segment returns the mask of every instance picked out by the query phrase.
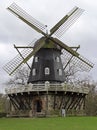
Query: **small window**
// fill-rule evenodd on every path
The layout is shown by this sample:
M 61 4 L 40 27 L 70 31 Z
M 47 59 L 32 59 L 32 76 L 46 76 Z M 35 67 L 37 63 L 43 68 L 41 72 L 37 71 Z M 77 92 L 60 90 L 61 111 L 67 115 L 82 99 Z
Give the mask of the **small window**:
M 58 55 L 56 58 L 57 63 L 58 62 L 60 61 Z
M 59 71 L 59 75 L 62 76 L 62 70 L 61 69 L 57 70 Z
M 61 49 L 61 48 L 58 44 L 57 47 L 60 51 Z
M 36 74 L 36 70 L 37 69 L 33 68 L 32 73 L 33 76 L 37 75 Z
M 35 57 L 35 62 L 38 62 L 38 57 Z
M 49 75 L 50 74 L 50 70 L 47 66 L 45 69 L 45 75 Z

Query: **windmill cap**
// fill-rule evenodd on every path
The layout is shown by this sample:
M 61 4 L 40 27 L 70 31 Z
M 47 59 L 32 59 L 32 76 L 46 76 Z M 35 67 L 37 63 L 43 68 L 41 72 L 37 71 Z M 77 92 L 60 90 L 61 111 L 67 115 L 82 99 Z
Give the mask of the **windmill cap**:
M 61 47 L 53 42 L 53 41 L 48 38 L 42 37 L 40 39 L 35 42 L 34 47 L 34 48 L 38 46 L 39 46 L 39 42 L 41 44 L 43 42 L 44 42 L 44 46 L 43 44 L 42 48 L 49 48 L 47 49 L 51 48 L 54 49 L 61 50 Z

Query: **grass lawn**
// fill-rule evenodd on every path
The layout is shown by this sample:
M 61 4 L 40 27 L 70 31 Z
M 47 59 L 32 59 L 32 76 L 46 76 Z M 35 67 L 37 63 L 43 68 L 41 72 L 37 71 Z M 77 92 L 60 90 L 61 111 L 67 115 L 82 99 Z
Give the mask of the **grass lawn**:
M 97 117 L 58 117 L 56 118 L 0 118 L 0 130 L 97 130 Z

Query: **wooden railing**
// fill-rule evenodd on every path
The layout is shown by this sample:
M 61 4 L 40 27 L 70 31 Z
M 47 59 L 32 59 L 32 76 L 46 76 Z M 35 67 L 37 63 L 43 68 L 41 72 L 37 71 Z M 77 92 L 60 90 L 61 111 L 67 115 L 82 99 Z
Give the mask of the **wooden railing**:
M 72 92 L 83 93 L 88 94 L 89 90 L 89 88 L 88 87 L 75 85 L 69 84 L 52 84 L 47 83 L 43 84 L 34 84 L 20 85 L 14 85 L 9 87 L 5 89 L 6 94 L 15 94 L 13 93 L 17 94 L 15 93 L 31 92 L 35 92 L 36 90 L 36 92 L 47 91 L 57 91 L 55 92 L 59 91 Z

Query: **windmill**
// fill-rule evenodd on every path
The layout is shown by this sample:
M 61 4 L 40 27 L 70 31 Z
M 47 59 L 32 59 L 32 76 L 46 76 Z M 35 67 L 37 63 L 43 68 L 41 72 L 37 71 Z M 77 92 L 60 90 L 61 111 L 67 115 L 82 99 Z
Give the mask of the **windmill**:
M 80 90 L 80 92 L 76 90 L 67 90 L 68 86 L 67 88 L 64 83 L 65 79 L 65 75 L 64 70 L 68 65 L 71 60 L 75 61 L 82 70 L 89 71 L 93 66 L 93 64 L 88 60 L 80 55 L 77 51 L 78 47 L 77 46 L 75 50 L 64 43 L 60 40 L 59 39 L 69 28 L 79 17 L 83 12 L 83 11 L 85 11 L 78 7 L 75 7 L 65 16 L 52 28 L 50 29 L 50 33 L 45 32 L 46 26 L 42 24 L 38 21 L 25 12 L 25 11 L 16 4 L 12 3 L 7 9 L 17 16 L 20 19 L 28 25 L 33 29 L 39 33 L 43 35 L 41 38 L 33 42 L 29 45 L 24 47 L 18 47 L 14 45 L 19 54 L 6 65 L 4 66 L 4 70 L 10 75 L 17 71 L 19 67 L 26 63 L 30 69 L 30 72 L 28 81 L 28 85 L 22 90 L 20 88 L 22 87 L 13 88 L 9 91 L 7 91 L 8 95 L 13 106 L 15 110 L 32 110 L 34 114 L 38 112 L 42 112 L 49 113 L 51 112 L 49 110 L 52 103 L 53 105 L 52 109 L 59 109 L 59 111 L 63 105 L 66 110 L 71 109 L 76 108 L 76 110 L 79 103 L 81 107 L 82 102 L 84 99 L 87 92 Z M 61 55 L 63 49 L 65 52 L 65 57 L 69 57 L 67 61 L 66 62 L 65 67 L 63 67 L 61 59 Z M 29 66 L 27 62 L 33 55 L 33 59 L 32 66 Z M 50 105 L 48 101 L 50 97 L 51 98 L 53 99 L 53 104 L 51 101 Z M 19 50 L 19 48 L 24 48 L 24 49 L 21 53 Z M 59 99 L 59 104 L 57 104 L 57 103 Z M 43 107 L 42 104 L 46 104 Z M 77 94 L 80 93 L 80 96 Z M 31 103 L 33 104 L 31 107 Z M 53 36 L 55 35 L 56 37 Z M 34 42 L 34 47 L 33 45 Z M 32 99 L 33 96 L 33 101 Z

